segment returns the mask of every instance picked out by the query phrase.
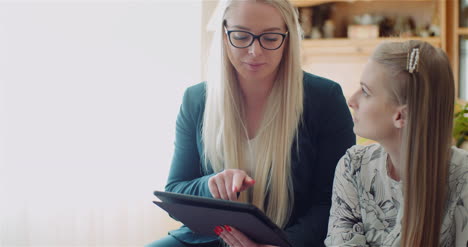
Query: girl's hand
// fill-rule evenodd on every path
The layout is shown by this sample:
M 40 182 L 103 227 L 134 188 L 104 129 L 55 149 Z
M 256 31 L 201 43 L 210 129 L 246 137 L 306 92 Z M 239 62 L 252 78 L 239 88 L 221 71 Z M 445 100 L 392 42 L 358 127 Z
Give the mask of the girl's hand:
M 245 171 L 237 169 L 228 169 L 211 177 L 208 181 L 208 186 L 211 193 L 214 198 L 222 199 L 226 200 L 237 201 L 237 192 L 241 192 L 254 185 L 255 182 Z
M 245 235 L 233 227 L 227 226 L 227 225 L 223 227 L 219 226 L 217 226 L 214 230 L 216 234 L 222 238 L 229 246 L 234 247 L 274 247 L 276 246 L 268 245 L 264 245 L 256 243 L 251 240 Z

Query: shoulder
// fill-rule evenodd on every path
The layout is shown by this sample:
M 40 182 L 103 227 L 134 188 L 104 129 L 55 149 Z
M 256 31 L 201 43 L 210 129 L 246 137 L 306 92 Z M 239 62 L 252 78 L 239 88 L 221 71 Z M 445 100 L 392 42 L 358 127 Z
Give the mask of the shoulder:
M 385 157 L 385 153 L 382 147 L 378 143 L 365 146 L 361 145 L 355 145 L 348 149 L 343 157 L 339 161 L 336 169 L 334 178 L 337 183 L 350 184 L 350 182 L 354 188 L 359 188 L 366 184 L 372 183 L 376 173 L 379 169 L 379 162 L 377 162 L 380 158 Z
M 325 122 L 333 125 L 345 122 L 352 126 L 352 119 L 343 93 L 339 84 L 331 80 L 305 72 L 303 74 L 304 100 L 304 106 L 305 120 L 309 119 L 313 122 L 318 121 L 320 125 Z
M 187 111 L 194 113 L 199 112 L 203 112 L 205 104 L 206 96 L 206 85 L 205 81 L 200 83 L 196 84 L 189 87 L 185 90 L 183 98 L 182 107 Z
M 449 176 L 450 183 L 468 183 L 468 151 L 454 147 L 451 148 L 452 154 L 450 163 Z
M 448 182 L 449 187 L 448 192 L 447 198 L 450 203 L 451 207 L 459 208 L 455 211 L 456 219 L 465 221 L 468 220 L 468 155 L 468 151 L 454 147 L 452 147 L 452 155 L 450 163 Z M 461 215 L 456 213 L 457 212 L 467 212 Z
M 455 147 L 453 147 L 451 148 L 452 152 L 451 163 L 456 166 L 460 166 L 466 168 L 464 169 L 468 169 L 468 151 Z
M 360 170 L 364 167 L 369 167 L 367 166 L 377 163 L 373 162 L 385 156 L 385 152 L 382 146 L 378 144 L 372 144 L 368 145 L 355 145 L 348 149 L 345 154 L 340 161 L 347 170 L 351 170 L 355 171 Z
M 189 87 L 185 89 L 183 96 L 182 102 L 180 106 L 179 113 L 177 119 L 178 124 L 182 126 L 197 125 L 202 122 L 205 105 L 205 83 L 202 82 Z
M 303 72 L 303 82 L 304 86 L 305 96 L 323 97 L 327 97 L 331 94 L 341 93 L 342 94 L 340 85 L 337 83 L 329 79 L 322 77 L 307 72 Z
M 203 101 L 205 100 L 206 92 L 206 84 L 205 82 L 201 82 L 201 83 L 196 84 L 189 87 L 185 90 L 184 96 L 186 99 L 192 101 L 189 103 L 195 103 L 199 101 Z

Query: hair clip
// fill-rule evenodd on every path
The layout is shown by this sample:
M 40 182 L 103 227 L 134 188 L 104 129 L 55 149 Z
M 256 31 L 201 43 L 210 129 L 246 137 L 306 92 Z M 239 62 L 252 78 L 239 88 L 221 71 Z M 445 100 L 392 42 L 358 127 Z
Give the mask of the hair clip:
M 419 57 L 419 48 L 413 48 L 410 55 L 408 56 L 407 65 L 407 70 L 410 72 L 408 73 L 412 73 L 416 70 L 417 72 Z

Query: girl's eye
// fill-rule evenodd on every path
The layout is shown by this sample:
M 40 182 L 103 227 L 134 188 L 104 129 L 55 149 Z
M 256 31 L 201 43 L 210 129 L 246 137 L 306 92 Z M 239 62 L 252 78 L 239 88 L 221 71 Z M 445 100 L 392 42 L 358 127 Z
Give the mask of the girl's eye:
M 365 91 L 365 89 L 364 88 L 361 88 L 362 94 L 366 97 L 370 95 Z

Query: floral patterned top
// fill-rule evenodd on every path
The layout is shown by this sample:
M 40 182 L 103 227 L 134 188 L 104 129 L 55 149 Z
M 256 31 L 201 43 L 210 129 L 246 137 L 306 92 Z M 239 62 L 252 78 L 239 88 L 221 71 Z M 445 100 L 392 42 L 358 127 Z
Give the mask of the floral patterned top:
M 324 243 L 328 246 L 400 246 L 401 221 L 403 213 L 403 206 L 402 183 L 394 180 L 387 175 L 387 154 L 381 145 L 375 144 L 367 146 L 361 146 L 357 145 L 347 150 L 346 154 L 340 160 L 336 169 L 333 190 L 332 202 L 327 237 Z M 468 247 L 468 151 L 452 147 L 452 155 L 449 172 L 449 187 L 448 202 L 441 231 L 440 246 L 447 246 Z

